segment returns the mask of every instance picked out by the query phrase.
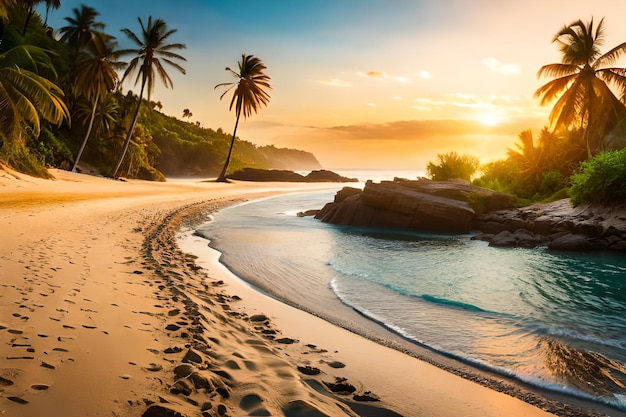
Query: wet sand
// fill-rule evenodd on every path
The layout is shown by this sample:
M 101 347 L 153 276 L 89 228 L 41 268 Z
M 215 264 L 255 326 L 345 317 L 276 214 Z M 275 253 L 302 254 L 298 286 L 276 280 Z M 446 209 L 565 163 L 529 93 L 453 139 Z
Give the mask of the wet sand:
M 0 169 L 0 413 L 9 416 L 235 416 L 260 415 L 311 416 L 501 416 L 505 415 L 546 416 L 551 414 L 520 400 L 366 339 L 262 295 L 236 279 L 217 262 L 217 256 L 203 264 L 178 248 L 178 231 L 205 219 L 209 212 L 243 200 L 316 187 L 310 184 L 269 184 L 172 181 L 166 183 L 124 182 L 53 170 L 56 181 L 34 179 Z M 578 415 L 573 410 L 548 401 L 538 405 L 562 415 Z

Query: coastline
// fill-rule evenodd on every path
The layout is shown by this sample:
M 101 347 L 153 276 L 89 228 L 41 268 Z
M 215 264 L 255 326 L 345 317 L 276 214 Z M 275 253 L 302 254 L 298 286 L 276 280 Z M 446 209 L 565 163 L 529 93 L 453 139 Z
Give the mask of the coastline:
M 341 328 L 349 335 L 335 335 L 322 339 L 340 343 L 341 348 L 336 352 L 349 351 L 348 357 L 354 361 L 354 347 L 368 351 L 364 346 L 374 343 L 382 350 L 364 357 L 383 357 L 387 359 L 389 350 L 398 353 L 408 361 L 399 368 L 395 368 L 393 362 L 372 363 L 361 359 L 356 361 L 357 368 L 348 374 L 367 381 L 368 388 L 385 394 L 392 404 L 405 403 L 407 412 L 428 405 L 406 402 L 407 398 L 419 399 L 431 387 L 423 387 L 424 380 L 411 380 L 410 376 L 400 384 L 393 384 L 406 376 L 406 370 L 411 369 L 410 361 L 418 362 L 435 368 L 452 377 L 457 377 L 468 383 L 474 383 L 561 416 L 597 416 L 601 415 L 624 416 L 624 412 L 603 404 L 538 387 L 531 386 L 508 376 L 474 366 L 417 344 L 390 329 L 365 317 L 341 303 L 341 322 L 319 316 L 306 308 L 291 305 L 239 278 L 220 262 L 220 253 L 209 246 L 209 241 L 202 237 L 194 236 L 192 231 L 187 231 L 179 237 L 179 244 L 184 252 L 200 257 L 196 262 L 214 276 L 218 276 L 239 293 L 243 292 L 247 294 L 241 303 L 246 310 L 257 311 L 259 305 L 265 305 L 265 311 L 274 311 L 277 326 L 291 337 L 305 341 L 320 339 L 319 333 L 329 334 L 333 331 L 310 331 L 300 323 L 318 319 L 334 328 Z M 450 409 L 440 414 L 438 405 L 429 411 L 433 415 L 462 415 L 462 411 Z M 487 410 L 477 409 L 475 415 L 493 415 Z M 443 393 L 432 394 L 426 396 L 451 396 Z M 464 402 L 461 397 L 452 401 Z M 457 389 L 464 392 L 462 384 Z M 507 414 L 501 410 L 496 415 Z M 254 299 L 249 304 L 245 301 L 249 299 Z M 423 374 L 418 371 L 412 375 Z
M 140 416 L 148 409 L 174 411 L 183 415 L 247 415 L 266 411 L 272 415 L 461 415 L 551 415 L 523 401 L 505 395 L 368 340 L 267 297 L 239 281 L 220 264 L 214 253 L 211 263 L 198 268 L 195 257 L 179 252 L 176 236 L 182 226 L 205 218 L 206 213 L 236 202 L 311 187 L 302 185 L 230 184 L 174 182 L 159 184 L 136 182 L 125 183 L 56 171 L 59 180 L 16 179 L 0 170 L 0 218 L 4 238 L 0 244 L 0 332 L 7 342 L 0 347 L 0 411 L 9 415 L 48 416 L 51 410 L 60 415 L 99 415 Z M 322 385 L 337 378 L 346 378 L 359 394 L 380 396 L 380 402 L 355 402 L 348 396 L 331 392 Z M 320 376 L 306 375 L 297 366 L 321 369 Z

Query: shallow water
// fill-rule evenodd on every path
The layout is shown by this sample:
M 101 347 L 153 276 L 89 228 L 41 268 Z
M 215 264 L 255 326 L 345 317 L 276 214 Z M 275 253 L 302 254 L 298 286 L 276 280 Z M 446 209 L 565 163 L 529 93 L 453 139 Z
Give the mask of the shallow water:
M 567 254 L 550 252 L 544 249 L 506 249 L 489 247 L 485 242 L 471 240 L 469 236 L 441 236 L 385 230 L 369 230 L 328 225 L 311 218 L 297 218 L 296 212 L 320 207 L 334 197 L 334 191 L 292 194 L 230 207 L 214 215 L 213 221 L 200 228 L 198 233 L 211 240 L 211 245 L 222 253 L 221 261 L 240 277 L 282 299 L 323 316 L 332 315 L 339 301 L 408 339 L 469 363 L 511 376 L 540 387 L 570 393 L 626 410 L 626 257 L 613 254 Z

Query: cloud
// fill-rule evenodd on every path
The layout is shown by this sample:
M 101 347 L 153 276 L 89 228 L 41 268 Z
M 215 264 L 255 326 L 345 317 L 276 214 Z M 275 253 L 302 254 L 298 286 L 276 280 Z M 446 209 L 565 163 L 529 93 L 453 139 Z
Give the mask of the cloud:
M 427 71 L 423 70 L 418 73 L 418 77 L 424 79 L 428 79 L 432 78 L 432 75 Z
M 369 140 L 386 140 L 407 141 L 428 142 L 434 137 L 455 137 L 479 135 L 510 135 L 515 138 L 523 130 L 535 125 L 537 121 L 533 119 L 523 119 L 507 123 L 502 123 L 497 126 L 487 126 L 475 120 L 453 119 L 431 119 L 429 120 L 420 120 L 398 121 L 380 124 L 370 124 L 370 123 L 319 128 L 330 133 L 340 134 L 343 139 L 356 141 Z
M 391 75 L 384 71 L 370 71 L 363 73 L 359 73 L 357 74 L 371 78 L 383 80 L 391 80 L 399 83 L 406 84 L 412 83 L 412 79 L 408 77 L 395 75 Z
M 487 57 L 482 60 L 483 65 L 485 65 L 489 70 L 500 73 L 506 75 L 514 75 L 520 73 L 520 67 L 516 64 L 505 64 L 501 63 L 498 59 L 491 57 Z
M 388 74 L 386 72 L 382 71 L 369 71 L 364 74 L 368 77 L 385 79 L 389 78 Z
M 316 78 L 315 81 L 322 84 L 333 87 L 351 87 L 351 84 L 348 83 L 344 81 L 334 78 Z

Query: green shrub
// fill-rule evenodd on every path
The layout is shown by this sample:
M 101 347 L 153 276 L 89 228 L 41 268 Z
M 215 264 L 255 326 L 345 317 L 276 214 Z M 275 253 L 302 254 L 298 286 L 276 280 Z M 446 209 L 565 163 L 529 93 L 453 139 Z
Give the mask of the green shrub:
M 454 179 L 462 179 L 468 181 L 470 181 L 479 168 L 480 163 L 477 157 L 470 155 L 459 155 L 455 152 L 451 152 L 446 154 L 438 154 L 439 163 L 428 162 L 426 169 L 428 175 L 432 180 L 439 181 L 444 181 Z
M 571 185 L 570 197 L 574 205 L 578 205 L 584 203 L 596 202 L 609 203 L 626 201 L 626 162 L 626 148 L 619 151 L 604 152 L 587 161 L 582 163 L 579 172 L 573 175 L 571 179 L 572 187 Z
M 539 191 L 541 195 L 551 195 L 562 189 L 566 188 L 568 185 L 568 181 L 566 177 L 561 173 L 556 171 L 543 172 L 541 182 L 539 187 Z

